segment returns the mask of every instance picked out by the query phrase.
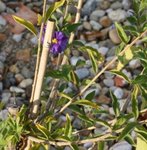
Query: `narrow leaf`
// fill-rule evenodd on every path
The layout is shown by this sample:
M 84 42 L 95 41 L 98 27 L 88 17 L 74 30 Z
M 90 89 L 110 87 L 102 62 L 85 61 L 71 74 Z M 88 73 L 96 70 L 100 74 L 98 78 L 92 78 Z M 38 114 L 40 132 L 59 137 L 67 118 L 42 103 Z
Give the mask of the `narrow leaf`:
M 78 100 L 72 104 L 87 106 L 91 106 L 90 107 L 98 109 L 99 108 L 97 104 L 88 100 L 83 99 L 79 100 Z
M 126 34 L 120 24 L 116 23 L 115 24 L 116 28 L 119 36 L 123 42 L 127 44 L 129 40 L 128 36 Z
M 67 113 L 66 116 L 66 123 L 64 135 L 69 138 L 70 138 L 72 133 L 72 129 L 70 117 Z
M 120 114 L 120 109 L 118 101 L 115 95 L 110 91 L 110 93 L 112 100 L 112 104 L 114 112 L 117 118 Z
M 133 113 L 135 118 L 137 119 L 139 114 L 138 105 L 138 101 L 137 97 L 139 90 L 137 86 L 134 86 L 134 90 L 133 90 L 131 98 L 132 98 L 132 111 Z
M 128 123 L 121 133 L 119 137 L 118 136 L 118 140 L 121 140 L 125 138 L 126 136 L 127 135 L 132 131 L 137 124 L 136 122 L 131 122 L 129 123 Z
M 13 16 L 15 15 L 12 16 L 14 20 L 18 23 L 19 23 L 24 26 L 36 36 L 37 36 L 37 32 L 34 26 L 31 22 L 17 16 Z

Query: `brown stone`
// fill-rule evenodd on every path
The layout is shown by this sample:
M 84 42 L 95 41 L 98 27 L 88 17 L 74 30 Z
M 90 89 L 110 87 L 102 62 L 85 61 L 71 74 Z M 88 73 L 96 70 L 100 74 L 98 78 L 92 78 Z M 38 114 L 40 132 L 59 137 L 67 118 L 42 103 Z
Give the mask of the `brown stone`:
M 29 49 L 25 49 L 23 50 L 17 51 L 16 55 L 16 59 L 19 60 L 26 61 L 26 62 L 30 61 L 31 55 L 31 50 Z
M 111 40 L 114 44 L 120 44 L 121 42 L 121 41 L 119 37 L 116 29 L 113 29 L 109 31 L 109 36 Z
M 109 27 L 112 23 L 112 21 L 108 18 L 110 17 L 105 16 L 101 18 L 100 19 L 99 23 L 104 27 Z
M 1 33 L 0 34 L 0 42 L 4 42 L 6 40 L 7 36 L 5 34 Z
M 96 99 L 97 103 L 104 104 L 109 104 L 111 101 L 111 99 L 104 95 L 100 95 L 97 99 L 97 101 Z
M 125 83 L 124 79 L 118 76 L 117 76 L 114 78 L 115 86 L 119 87 L 123 87 L 125 84 Z

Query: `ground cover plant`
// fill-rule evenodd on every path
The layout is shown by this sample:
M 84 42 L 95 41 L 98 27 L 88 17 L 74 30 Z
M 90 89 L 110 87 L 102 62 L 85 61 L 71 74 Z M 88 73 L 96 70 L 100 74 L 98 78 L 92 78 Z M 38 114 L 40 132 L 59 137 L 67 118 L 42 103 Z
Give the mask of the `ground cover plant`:
M 67 146 L 74 150 L 82 149 L 81 146 L 86 143 L 92 143 L 91 149 L 97 149 L 99 150 L 108 149 L 108 145 L 111 145 L 116 142 L 124 140 L 131 144 L 134 149 L 141 150 L 145 149 L 147 146 L 147 132 L 146 128 L 147 118 L 147 85 L 146 81 L 147 77 L 147 36 L 147 0 L 133 0 L 133 10 L 134 10 L 128 19 L 129 24 L 122 27 L 118 22 L 114 23 L 122 43 L 116 48 L 116 56 L 102 68 L 98 67 L 105 62 L 104 57 L 95 49 L 89 46 L 85 46 L 82 41 L 74 40 L 75 33 L 80 25 L 80 13 L 82 8 L 83 0 L 74 1 L 70 0 L 61 0 L 54 3 L 46 9 L 46 0 L 44 0 L 43 14 L 38 14 L 38 28 L 34 26 L 31 22 L 17 16 L 13 16 L 14 20 L 24 26 L 36 36 L 38 36 L 38 47 L 35 73 L 30 102 L 28 106 L 23 105 L 19 110 L 14 113 L 11 113 L 7 119 L 0 122 L 0 149 L 7 149 L 50 149 L 50 145 L 60 150 Z M 101 104 L 96 103 L 94 98 L 95 94 L 95 91 L 90 92 L 85 98 L 83 95 L 91 86 L 95 85 L 101 75 L 114 63 L 116 63 L 116 68 L 112 70 L 109 70 L 109 72 L 122 78 L 127 82 L 131 90 L 131 94 L 127 98 L 122 108 L 121 108 L 115 95 L 110 90 L 109 95 L 111 99 L 111 106 L 113 107 L 114 115 L 109 114 L 109 112 L 104 109 Z M 72 49 L 75 49 L 86 55 L 90 60 L 94 74 L 93 78 L 82 80 L 79 79 L 75 72 L 75 66 L 72 66 L 69 60 Z M 126 76 L 121 70 L 134 58 L 137 59 L 141 62 L 141 71 L 137 76 L 131 79 Z M 72 15 L 67 12 L 70 4 L 77 6 L 77 11 L 74 23 L 72 19 Z M 75 127 L 71 124 L 76 117 L 80 120 L 81 126 L 79 129 L 73 128 Z M 104 133 L 95 133 L 93 130 L 102 126 L 104 129 Z M 76 67 L 81 67 L 85 65 L 84 61 L 81 60 L 76 63 Z M 74 88 L 74 91 L 68 92 L 65 90 L 69 84 Z M 126 110 L 129 104 L 133 108 L 129 114 Z M 46 86 L 45 81 L 49 76 L 51 80 Z M 62 114 L 65 114 L 64 122 L 61 118 Z M 100 115 L 105 115 L 105 119 L 101 119 Z

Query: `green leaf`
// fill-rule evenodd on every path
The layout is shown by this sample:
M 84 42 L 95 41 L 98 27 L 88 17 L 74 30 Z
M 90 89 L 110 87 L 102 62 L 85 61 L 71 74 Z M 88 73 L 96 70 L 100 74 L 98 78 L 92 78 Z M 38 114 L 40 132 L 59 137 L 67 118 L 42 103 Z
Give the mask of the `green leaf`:
M 54 2 L 48 9 L 46 13 L 45 22 L 49 19 L 50 19 L 51 16 L 57 9 L 58 8 L 64 5 L 64 4 L 66 0 L 61 0 L 58 2 Z
M 94 125 L 92 124 L 96 121 L 84 115 L 79 115 L 77 116 L 85 122 L 91 125 Z
M 132 84 L 142 84 L 146 83 L 147 75 L 138 75 L 132 82 Z
M 141 138 L 138 134 L 137 139 L 137 143 L 136 150 L 146 150 L 147 146 L 147 140 L 146 142 L 143 138 L 142 140 L 142 136 Z
M 118 140 L 121 140 L 125 138 L 126 136 L 127 135 L 134 129 L 137 124 L 136 122 L 131 122 L 129 123 L 128 123 L 121 133 L 119 137 L 118 136 Z
M 131 135 L 129 134 L 127 135 L 126 135 L 124 139 L 130 144 L 135 147 L 136 147 L 136 144 L 133 139 Z
M 67 113 L 66 116 L 66 122 L 64 135 L 69 138 L 71 138 L 72 133 L 72 129 L 70 117 Z
M 142 139 L 144 139 L 145 142 L 147 139 L 147 131 L 143 126 L 139 125 L 137 126 L 136 126 L 135 130 Z
M 39 14 L 37 14 L 37 25 L 41 25 L 42 21 L 43 21 L 43 17 Z
M 110 91 L 110 93 L 112 100 L 112 104 L 114 112 L 117 118 L 120 114 L 120 109 L 118 101 L 115 95 Z
M 82 99 L 80 100 L 75 101 L 77 102 L 72 103 L 76 105 L 89 106 L 93 108 L 98 109 L 100 107 L 95 103 L 88 100 Z
M 93 91 L 87 94 L 85 98 L 87 100 L 92 100 L 94 98 L 95 94 L 95 90 L 93 90 Z
M 104 150 L 105 144 L 105 142 L 101 141 L 99 141 L 98 144 L 97 150 Z
M 134 90 L 133 90 L 131 98 L 132 100 L 132 111 L 134 115 L 135 118 L 137 119 L 139 115 L 138 104 L 138 98 L 137 100 L 138 93 L 139 91 L 138 86 L 134 86 Z
M 100 124 L 101 125 L 106 127 L 111 130 L 111 126 L 109 125 L 110 124 L 105 121 L 100 119 L 96 119 L 96 123 Z
M 91 61 L 93 70 L 95 71 L 93 72 L 97 72 L 98 70 L 98 64 L 103 61 L 103 58 L 101 54 L 95 49 L 89 46 L 83 46 L 85 47 L 80 47 L 79 51 L 80 50 L 86 52 L 87 52 Z
M 25 27 L 30 31 L 36 36 L 37 36 L 37 32 L 34 26 L 31 22 L 17 16 L 13 16 L 15 15 L 12 16 L 14 20 L 18 23 L 19 23 Z
M 79 150 L 78 146 L 75 144 L 73 144 L 69 146 L 73 149 L 71 150 Z
M 63 27 L 63 32 L 67 33 L 68 34 L 72 32 L 75 32 L 77 29 L 81 24 L 82 23 L 75 23 L 73 24 L 68 24 Z
M 125 80 L 129 83 L 130 83 L 130 80 L 129 79 L 123 72 L 115 70 L 111 70 L 112 73 L 117 75 L 124 79 Z
M 128 37 L 124 31 L 124 30 L 121 26 L 121 25 L 116 22 L 115 25 L 119 36 L 123 42 L 127 44 L 129 42 L 129 38 Z
M 70 101 L 72 101 L 72 98 L 68 95 L 64 93 L 59 93 L 59 96 L 63 97 L 69 100 Z
M 45 138 L 48 139 L 49 139 L 50 133 L 45 127 L 39 124 L 36 124 L 37 129 L 42 133 L 42 136 L 43 134 Z

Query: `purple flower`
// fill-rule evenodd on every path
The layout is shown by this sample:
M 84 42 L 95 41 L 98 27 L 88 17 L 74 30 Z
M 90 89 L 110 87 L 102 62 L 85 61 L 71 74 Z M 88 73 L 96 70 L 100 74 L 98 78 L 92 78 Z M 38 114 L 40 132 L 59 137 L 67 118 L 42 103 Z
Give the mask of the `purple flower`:
M 60 31 L 56 31 L 53 35 L 52 40 L 52 42 L 50 50 L 52 54 L 56 55 L 64 51 L 65 50 L 68 43 L 68 38 L 64 33 Z

